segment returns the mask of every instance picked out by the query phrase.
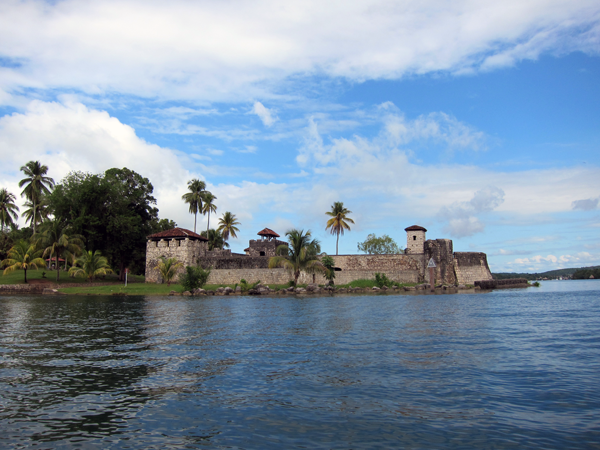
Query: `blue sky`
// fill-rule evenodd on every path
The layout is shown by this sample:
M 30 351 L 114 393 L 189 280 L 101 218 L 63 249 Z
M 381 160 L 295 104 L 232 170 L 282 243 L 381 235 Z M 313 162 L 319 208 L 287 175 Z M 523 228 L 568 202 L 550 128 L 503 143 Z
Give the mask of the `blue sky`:
M 428 228 L 428 238 L 453 238 L 455 251 L 486 251 L 492 271 L 538 271 L 600 264 L 600 5 L 595 1 L 442 2 L 438 1 L 285 2 L 253 1 L 217 2 L 97 1 L 3 1 L 0 7 L 0 185 L 18 194 L 19 167 L 32 158 L 44 162 L 57 182 L 73 169 L 98 173 L 112 167 L 129 167 L 152 180 L 161 216 L 193 229 L 193 219 L 180 199 L 190 178 L 202 178 L 216 196 L 218 209 L 211 226 L 225 210 L 234 213 L 242 223 L 240 237 L 231 241 L 232 250 L 241 252 L 262 228 L 269 227 L 283 235 L 290 227 L 310 229 L 328 253 L 335 253 L 335 237 L 325 232 L 326 212 L 335 201 L 343 201 L 356 223 L 340 240 L 340 253 L 357 253 L 357 244 L 370 233 L 390 235 L 404 247 L 406 226 L 417 224 Z M 197 228 L 206 228 L 206 217 L 201 217 Z

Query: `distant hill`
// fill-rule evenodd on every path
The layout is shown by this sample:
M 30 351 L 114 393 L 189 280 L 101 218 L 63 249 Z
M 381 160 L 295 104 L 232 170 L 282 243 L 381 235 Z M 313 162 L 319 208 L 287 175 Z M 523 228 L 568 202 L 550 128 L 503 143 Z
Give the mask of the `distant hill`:
M 577 271 L 598 269 L 600 266 L 592 266 L 594 267 L 580 268 L 569 268 L 554 270 L 549 271 L 541 273 L 492 273 L 494 279 L 524 278 L 528 280 L 534 280 L 542 278 L 547 278 L 552 279 L 560 277 L 572 277 Z

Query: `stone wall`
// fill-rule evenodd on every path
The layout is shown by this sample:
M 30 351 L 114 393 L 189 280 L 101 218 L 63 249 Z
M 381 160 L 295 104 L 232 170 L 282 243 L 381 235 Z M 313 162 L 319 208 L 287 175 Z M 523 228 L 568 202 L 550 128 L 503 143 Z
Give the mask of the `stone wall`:
M 455 268 L 458 284 L 467 284 L 474 285 L 476 280 L 477 281 L 493 280 L 487 261 L 487 257 L 485 253 L 473 252 L 455 252 L 454 257 L 456 264 Z
M 146 282 L 156 283 L 161 281 L 161 277 L 159 272 L 156 268 L 161 257 L 172 258 L 176 258 L 179 262 L 183 263 L 183 267 L 178 270 L 183 273 L 185 265 L 197 265 L 201 257 L 205 256 L 207 252 L 207 241 L 193 240 L 186 238 L 184 239 L 162 239 L 158 241 L 148 240 L 146 252 L 146 269 L 145 274 L 146 278 Z
M 278 246 L 283 245 L 287 245 L 289 243 L 275 239 L 268 240 L 266 239 L 260 239 L 258 240 L 249 240 L 248 255 L 251 256 L 265 256 L 269 257 L 276 256 L 276 250 Z
M 429 272 L 427 264 L 432 257 L 436 265 L 434 271 L 436 284 L 440 283 L 452 285 L 456 285 L 455 262 L 453 254 L 453 244 L 452 240 L 446 239 L 437 239 L 435 240 L 426 240 L 424 247 L 425 256 L 424 259 L 424 276 L 427 283 L 430 283 Z

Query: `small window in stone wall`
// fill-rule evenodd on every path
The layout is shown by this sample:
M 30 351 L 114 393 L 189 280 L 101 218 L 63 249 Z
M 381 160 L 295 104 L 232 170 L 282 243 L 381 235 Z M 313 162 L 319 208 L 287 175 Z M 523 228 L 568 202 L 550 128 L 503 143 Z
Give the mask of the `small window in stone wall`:
M 166 247 L 169 247 L 170 245 L 170 240 L 166 240 Z
M 266 253 L 264 251 L 260 251 L 260 256 L 266 256 Z
M 417 236 L 413 236 L 413 240 L 417 240 Z

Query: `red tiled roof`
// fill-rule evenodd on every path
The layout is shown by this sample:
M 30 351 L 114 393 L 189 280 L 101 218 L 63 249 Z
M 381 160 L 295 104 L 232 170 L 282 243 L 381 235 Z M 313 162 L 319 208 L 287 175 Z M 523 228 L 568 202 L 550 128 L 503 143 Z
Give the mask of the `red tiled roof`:
M 266 236 L 277 237 L 281 237 L 277 233 L 272 230 L 268 228 L 266 228 L 264 229 L 257 234 L 260 236 Z
M 422 231 L 427 232 L 427 230 L 423 227 L 416 225 L 415 225 L 405 228 L 405 231 Z
M 157 233 L 147 236 L 147 239 L 153 239 L 176 238 L 189 238 L 195 240 L 199 240 L 208 241 L 208 239 L 192 231 L 186 229 L 180 228 L 174 228 L 169 230 L 168 230 Z

